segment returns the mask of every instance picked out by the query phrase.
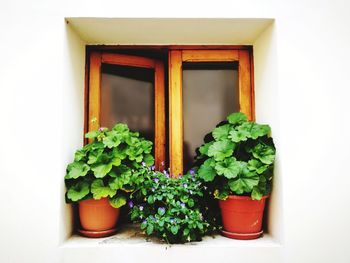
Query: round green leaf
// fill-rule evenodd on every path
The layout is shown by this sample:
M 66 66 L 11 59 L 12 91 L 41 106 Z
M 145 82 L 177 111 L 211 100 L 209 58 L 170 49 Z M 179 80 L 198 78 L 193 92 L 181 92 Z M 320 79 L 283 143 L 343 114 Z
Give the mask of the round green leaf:
M 199 148 L 199 152 L 204 155 L 208 155 L 208 150 L 210 146 L 215 142 L 213 141 L 210 142 L 203 145 Z
M 109 186 L 105 186 L 102 179 L 95 179 L 91 185 L 91 193 L 93 194 L 93 198 L 96 199 L 100 199 L 106 197 L 111 197 L 115 196 L 116 192 L 117 191 L 112 190 Z
M 217 161 L 221 161 L 228 157 L 232 156 L 235 145 L 233 142 L 226 140 L 222 140 L 224 141 L 219 141 L 215 142 L 209 147 L 208 152 L 208 156 L 211 157 L 215 157 L 213 158 Z
M 223 140 L 227 139 L 228 137 L 229 132 L 231 131 L 232 127 L 230 124 L 226 124 L 221 126 L 220 126 L 214 129 L 212 133 L 213 136 L 216 141 Z
M 109 203 L 110 203 L 112 207 L 117 208 L 119 208 L 125 205 L 127 201 L 127 198 L 123 195 L 118 195 L 114 196 L 115 197 L 109 199 Z
M 251 150 L 252 153 L 255 158 L 259 159 L 262 163 L 267 164 L 273 164 L 273 163 L 275 159 L 275 150 L 273 146 L 268 145 L 260 143 L 259 143 L 252 149 Z
M 86 195 L 88 195 L 90 191 L 89 188 L 89 184 L 86 182 L 78 182 L 78 183 L 70 187 L 67 192 L 67 197 L 74 202 L 76 202 L 83 199 Z
M 91 167 L 92 172 L 93 171 L 96 178 L 103 178 L 106 174 L 110 172 L 112 168 L 112 163 L 106 163 L 108 164 L 100 163 L 102 164 L 98 164 Z
M 242 123 L 247 121 L 247 118 L 245 114 L 240 112 L 236 112 L 238 113 L 234 113 L 230 114 L 227 118 L 228 122 L 235 125 L 238 124 Z
M 216 173 L 215 169 L 211 166 L 213 162 L 213 160 L 211 159 L 209 159 L 205 161 L 203 165 L 199 168 L 198 172 L 198 176 L 204 180 L 205 182 L 209 182 L 214 180 Z
M 216 163 L 215 168 L 216 172 L 220 175 L 224 175 L 225 177 L 229 179 L 237 177 L 241 169 L 240 163 L 236 161 L 235 158 L 226 158 L 226 159 L 220 162 Z
M 79 177 L 85 176 L 88 172 L 90 169 L 89 165 L 88 165 L 83 162 L 74 162 L 70 164 L 69 164 L 67 168 L 67 173 L 65 177 L 65 179 L 76 179 Z

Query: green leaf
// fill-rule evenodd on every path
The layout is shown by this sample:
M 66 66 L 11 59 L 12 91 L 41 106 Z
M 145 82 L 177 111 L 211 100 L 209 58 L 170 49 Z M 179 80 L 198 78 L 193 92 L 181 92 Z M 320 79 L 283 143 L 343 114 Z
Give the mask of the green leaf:
M 263 173 L 268 169 L 269 165 L 266 165 L 259 161 L 255 159 L 253 159 L 248 162 L 248 169 L 252 171 L 256 171 L 258 175 Z
M 118 166 L 121 164 L 121 159 L 117 157 L 115 157 L 112 161 L 112 165 L 117 167 Z
M 172 225 L 170 229 L 172 234 L 175 235 L 178 233 L 179 227 L 180 226 L 174 225 L 173 226 Z
M 105 186 L 102 179 L 95 179 L 91 185 L 91 193 L 93 194 L 93 198 L 96 199 L 100 199 L 108 196 L 111 197 L 115 196 L 116 192 L 117 191 L 112 190 L 109 186 Z
M 116 146 L 120 145 L 121 141 L 120 135 L 112 131 L 113 132 L 109 132 L 106 137 L 103 138 L 103 143 L 106 147 L 111 148 L 118 147 Z
M 118 157 L 119 159 L 124 160 L 126 157 L 127 156 L 126 151 L 125 149 L 121 149 L 118 147 L 114 148 L 113 147 L 112 154 L 114 157 Z
M 154 226 L 152 224 L 148 224 L 146 231 L 147 235 L 151 235 L 152 234 L 154 230 Z
M 230 141 L 226 140 L 222 141 L 219 141 L 215 142 L 209 147 L 208 152 L 208 156 L 210 157 L 214 157 L 215 161 L 221 161 L 228 157 L 232 156 L 235 145 L 235 144 Z
M 226 140 L 228 137 L 229 132 L 231 131 L 232 127 L 230 124 L 226 124 L 221 126 L 220 126 L 214 129 L 212 133 L 213 136 L 216 141 L 222 140 Z
M 164 215 L 165 213 L 165 209 L 160 207 L 160 209 L 159 207 L 157 211 L 160 216 Z
M 208 159 L 201 165 L 198 171 L 198 176 L 204 180 L 205 182 L 209 182 L 214 180 L 216 173 L 215 169 L 212 166 L 213 163 L 215 163 L 212 159 Z
M 153 204 L 154 202 L 154 197 L 153 196 L 149 196 L 147 199 L 148 204 Z
M 111 178 L 109 181 L 109 187 L 114 190 L 118 190 L 123 188 L 124 186 L 130 182 L 130 176 L 127 174 L 121 174 L 114 178 Z
M 78 201 L 82 199 L 87 195 L 88 195 L 90 191 L 89 188 L 89 184 L 86 182 L 78 182 L 78 183 L 70 187 L 67 192 L 67 197 L 74 202 Z
M 251 138 L 256 139 L 259 137 L 266 136 L 264 135 L 269 135 L 271 131 L 271 129 L 269 125 L 263 125 L 254 123 L 254 124 L 251 129 L 250 134 L 251 132 Z
M 102 164 L 98 164 L 91 167 L 92 172 L 93 171 L 96 178 L 103 178 L 106 174 L 110 172 L 112 168 L 112 163 L 108 163 L 106 164 L 100 163 Z
M 183 235 L 186 236 L 188 236 L 190 231 L 188 228 L 185 228 L 183 231 Z
M 150 166 L 154 164 L 154 159 L 152 155 L 150 154 L 146 154 L 143 159 L 143 161 L 147 164 L 145 165 Z
M 115 125 L 112 130 L 116 131 L 120 133 L 127 132 L 129 131 L 129 129 L 127 125 L 122 123 L 119 123 Z
M 210 142 L 203 145 L 199 148 L 199 152 L 204 155 L 208 155 L 208 150 L 210 146 L 215 142 L 213 141 Z
M 86 164 L 83 162 L 72 162 L 74 163 L 70 163 L 67 167 L 67 173 L 65 177 L 65 179 L 77 179 L 78 177 L 82 177 L 86 175 L 90 169 L 90 167 Z
M 237 143 L 242 141 L 246 141 L 250 136 L 250 133 L 248 131 L 244 130 L 239 131 L 233 130 L 229 133 L 229 140 L 230 138 L 233 142 Z
M 118 195 L 114 196 L 115 197 L 109 199 L 109 203 L 110 203 L 112 207 L 117 208 L 119 208 L 125 205 L 127 201 L 127 200 L 126 196 L 122 195 Z
M 215 165 L 215 169 L 217 173 L 217 174 L 222 175 L 229 179 L 237 177 L 241 169 L 240 163 L 236 161 L 236 159 L 232 157 L 233 158 L 227 158 L 224 160 L 220 162 L 219 162 Z
M 263 195 L 256 186 L 255 188 L 254 186 L 253 192 L 252 190 L 251 198 L 254 200 L 261 200 L 261 199 Z
M 228 122 L 235 125 L 238 124 L 242 123 L 247 121 L 247 118 L 245 114 L 240 112 L 236 112 L 238 113 L 233 113 L 228 116 L 227 117 Z
M 101 148 L 93 150 L 89 153 L 88 158 L 88 162 L 86 163 L 90 164 L 93 164 L 100 161 L 102 157 L 103 149 L 104 148 L 100 149 Z
M 237 194 L 249 193 L 252 192 L 254 186 L 257 186 L 259 182 L 259 178 L 258 176 L 250 177 L 244 177 L 242 176 L 239 178 L 229 180 L 228 184 L 231 190 L 232 191 Z
M 152 144 L 152 142 L 147 140 L 143 140 L 141 143 L 141 147 L 143 150 L 143 152 L 147 154 L 151 153 L 152 149 L 153 142 Z
M 187 203 L 189 207 L 194 207 L 195 203 L 193 199 L 189 199 Z
M 82 149 L 79 149 L 81 150 L 77 150 L 75 153 L 75 156 L 74 161 L 76 162 L 80 161 L 84 158 L 86 157 L 86 150 Z
M 255 158 L 259 159 L 262 163 L 267 164 L 273 164 L 273 163 L 275 159 L 275 150 L 273 146 L 268 145 L 260 143 L 259 143 L 252 149 L 251 150 L 252 153 Z
M 85 134 L 85 138 L 91 139 L 96 138 L 99 134 L 99 132 L 97 131 L 92 131 L 90 132 L 89 132 Z
M 147 226 L 147 221 L 143 221 L 140 226 L 141 230 L 144 230 Z

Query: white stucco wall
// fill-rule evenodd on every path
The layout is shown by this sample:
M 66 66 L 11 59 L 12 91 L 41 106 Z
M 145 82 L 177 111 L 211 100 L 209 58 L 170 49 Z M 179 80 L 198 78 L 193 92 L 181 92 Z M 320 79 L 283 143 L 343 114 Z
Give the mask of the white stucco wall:
M 350 59 L 350 19 L 347 15 L 350 5 L 347 1 L 258 1 L 218 1 L 198 4 L 198 1 L 178 1 L 171 7 L 160 0 L 156 8 L 151 4 L 156 1 L 125 2 L 115 1 L 35 1 L 3 1 L 0 11 L 0 105 L 1 129 L 0 164 L 0 190 L 2 209 L 0 221 L 4 227 L 0 237 L 0 262 L 78 262 L 89 262 L 93 257 L 82 250 L 70 258 L 60 246 L 70 232 L 70 212 L 63 199 L 63 180 L 65 165 L 71 160 L 74 149 L 83 143 L 81 139 L 83 127 L 84 39 L 65 25 L 64 17 L 153 17 L 232 18 L 272 18 L 276 21 L 253 41 L 254 47 L 257 121 L 271 123 L 278 150 L 278 163 L 276 170 L 275 187 L 271 202 L 269 231 L 281 246 L 272 250 L 261 247 L 255 249 L 249 246 L 236 247 L 232 256 L 229 249 L 223 249 L 220 259 L 228 258 L 232 261 L 247 262 L 256 251 L 260 262 L 302 262 L 350 262 L 350 253 L 347 242 L 350 218 L 349 199 L 347 192 L 350 180 L 346 165 L 348 157 L 350 127 L 347 115 L 350 81 L 347 64 Z M 119 259 L 117 254 L 107 249 L 93 250 L 95 254 L 107 251 L 103 256 L 104 262 L 113 262 Z M 202 253 L 200 249 L 191 250 L 186 249 L 183 254 L 195 261 L 208 254 Z M 158 254 L 152 249 L 149 261 L 156 262 L 164 259 L 168 252 Z M 174 250 L 167 255 L 175 259 Z M 209 252 L 216 253 L 212 247 Z

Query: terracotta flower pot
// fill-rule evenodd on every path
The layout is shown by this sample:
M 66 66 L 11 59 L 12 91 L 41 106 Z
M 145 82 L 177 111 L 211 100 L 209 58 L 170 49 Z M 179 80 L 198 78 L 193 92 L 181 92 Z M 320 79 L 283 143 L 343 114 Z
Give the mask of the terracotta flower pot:
M 107 198 L 103 198 L 99 200 L 92 199 L 79 202 L 79 210 L 80 224 L 83 229 L 79 229 L 79 232 L 83 235 L 91 237 L 101 237 L 110 235 L 116 233 L 116 226 L 119 216 L 120 210 L 111 206 Z
M 227 237 L 237 239 L 241 239 L 245 240 L 259 238 L 262 234 L 262 223 L 263 213 L 267 196 L 263 196 L 261 200 L 253 200 L 249 197 L 243 196 L 237 196 L 233 195 L 228 197 L 228 199 L 219 201 L 219 205 L 221 210 L 222 217 L 223 229 L 222 234 Z

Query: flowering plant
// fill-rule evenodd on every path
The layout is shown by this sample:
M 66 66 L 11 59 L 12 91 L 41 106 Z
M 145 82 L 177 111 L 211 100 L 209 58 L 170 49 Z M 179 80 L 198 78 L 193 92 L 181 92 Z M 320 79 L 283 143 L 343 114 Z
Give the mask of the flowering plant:
M 265 195 L 269 194 L 271 190 L 274 160 L 275 160 L 275 148 L 273 140 L 270 136 L 271 131 L 269 126 L 248 121 L 246 116 L 242 113 L 232 113 L 227 117 L 227 121 L 219 124 L 205 139 L 205 143 L 199 148 L 199 152 L 196 158 L 198 167 L 198 176 L 206 182 L 210 190 L 217 199 L 225 200 L 230 194 L 245 195 L 250 195 L 252 199 L 259 200 Z
M 141 222 L 141 228 L 148 235 L 155 235 L 169 243 L 183 243 L 193 241 L 199 241 L 206 234 L 215 229 L 206 218 L 206 209 L 203 198 L 204 187 L 196 176 L 194 171 L 192 170 L 186 175 L 175 178 L 170 178 L 168 171 L 159 172 L 155 171 L 151 168 L 146 176 L 144 181 L 136 191 L 132 194 L 132 198 L 129 202 L 131 220 L 135 222 Z
M 100 199 L 108 196 L 111 205 L 117 208 L 126 204 L 127 200 L 127 193 L 134 190 L 135 187 L 142 182 L 143 178 L 142 174 L 146 165 L 152 165 L 154 160 L 151 154 L 152 146 L 152 142 L 140 137 L 138 132 L 131 132 L 125 124 L 116 124 L 111 131 L 107 128 L 102 128 L 88 133 L 84 136 L 92 141 L 80 149 L 76 151 L 74 161 L 67 166 L 67 172 L 65 178 L 65 182 L 67 187 L 66 202 L 76 202 L 87 199 Z

